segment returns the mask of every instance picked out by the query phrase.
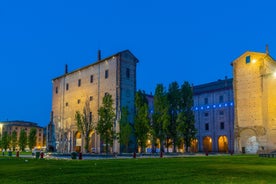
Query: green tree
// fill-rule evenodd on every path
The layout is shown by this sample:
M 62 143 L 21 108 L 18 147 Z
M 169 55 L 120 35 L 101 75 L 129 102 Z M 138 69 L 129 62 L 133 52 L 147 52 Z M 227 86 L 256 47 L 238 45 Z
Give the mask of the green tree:
M 28 140 L 28 145 L 30 150 L 32 150 L 36 145 L 37 135 L 36 137 L 37 129 L 35 128 L 31 128 L 29 133 Z
M 111 146 L 113 145 L 113 141 L 115 137 L 115 133 L 113 129 L 114 124 L 116 116 L 114 111 L 115 111 L 113 107 L 113 100 L 111 95 L 110 94 L 106 94 L 103 98 L 102 106 L 99 108 L 98 112 L 99 116 L 99 120 L 97 125 L 96 128 L 97 134 L 101 134 L 100 135 L 101 140 L 103 140 L 106 146 L 105 147 L 106 155 L 108 152 L 109 145 Z
M 159 139 L 160 143 L 160 147 L 161 151 L 164 151 L 163 144 L 164 141 L 168 131 L 168 127 L 170 122 L 169 111 L 169 105 L 167 95 L 165 88 L 162 84 L 158 84 L 156 87 L 154 97 L 154 106 L 153 121 L 152 125 L 153 133 L 153 137 Z
M 141 152 L 144 152 L 149 134 L 151 130 L 150 124 L 149 113 L 148 103 L 146 97 L 145 92 L 140 90 L 136 93 L 135 98 L 135 102 L 136 112 L 134 121 L 134 125 L 135 135 L 137 140 L 137 144 L 141 147 Z
M 10 147 L 10 137 L 8 133 L 8 132 L 5 131 L 2 136 L 2 147 L 6 150 L 8 150 L 6 149 Z
M 12 132 L 11 139 L 11 146 L 14 151 L 18 143 L 17 138 L 17 132 L 15 130 Z
M 19 146 L 20 150 L 25 151 L 25 150 L 27 143 L 27 134 L 25 130 L 23 128 L 20 132 L 19 141 Z
M 128 148 L 130 137 L 132 133 L 132 127 L 129 122 L 128 119 L 128 115 L 129 115 L 127 107 L 123 107 L 122 109 L 120 122 L 120 126 L 119 141 L 125 148 L 125 151 L 128 152 Z
M 82 134 L 84 136 L 85 142 L 85 152 L 88 152 L 89 144 L 89 135 L 92 131 L 94 129 L 93 122 L 92 112 L 90 110 L 90 104 L 88 100 L 87 100 L 83 109 L 83 114 L 82 114 L 78 111 L 76 111 L 75 118 L 78 129 Z
M 188 149 L 191 145 L 191 141 L 196 138 L 195 137 L 197 131 L 194 124 L 195 124 L 194 115 L 192 110 L 193 104 L 193 94 L 192 89 L 189 83 L 185 81 L 181 87 L 180 94 L 181 92 L 180 107 L 180 113 L 178 114 L 177 121 L 178 125 L 177 129 L 178 133 L 183 140 L 183 141 L 185 145 L 185 151 L 188 152 Z
M 180 104 L 180 91 L 179 86 L 177 82 L 171 82 L 173 83 L 169 84 L 168 95 L 169 107 L 170 125 L 169 123 L 168 130 L 167 145 L 168 147 L 168 139 L 171 139 L 173 144 L 173 152 L 176 152 L 176 148 L 178 140 L 177 126 L 177 118 L 179 110 Z

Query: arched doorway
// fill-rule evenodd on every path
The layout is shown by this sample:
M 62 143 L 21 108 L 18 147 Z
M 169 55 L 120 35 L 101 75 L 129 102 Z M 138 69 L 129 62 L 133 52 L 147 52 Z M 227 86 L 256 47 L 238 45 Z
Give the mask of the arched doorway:
M 206 151 L 211 152 L 212 152 L 212 138 L 208 136 L 206 136 L 205 138 L 204 136 L 203 143 L 203 151 L 208 152 Z
M 197 139 L 193 139 L 191 142 L 191 152 L 198 152 L 198 140 Z
M 256 132 L 252 129 L 244 129 L 240 134 L 240 141 L 241 149 L 242 153 L 253 153 L 253 154 L 257 153 L 259 144 L 257 139 Z
M 88 148 L 88 152 L 95 153 L 96 153 L 96 135 L 94 131 L 91 131 L 89 135 L 89 141 Z
M 75 136 L 76 140 L 75 151 L 77 152 L 81 152 L 82 141 L 81 134 L 79 131 L 77 132 L 76 132 Z
M 228 140 L 226 136 L 220 136 L 218 139 L 218 151 L 222 153 L 227 153 L 228 151 Z

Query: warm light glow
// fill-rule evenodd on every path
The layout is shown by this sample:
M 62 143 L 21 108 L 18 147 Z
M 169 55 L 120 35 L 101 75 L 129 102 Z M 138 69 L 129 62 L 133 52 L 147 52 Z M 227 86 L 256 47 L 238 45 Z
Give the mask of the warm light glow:
M 210 137 L 209 142 L 212 143 L 212 139 Z
M 252 63 L 256 63 L 256 59 L 254 59 L 253 58 Z
M 148 140 L 148 144 L 152 143 L 150 142 L 152 141 Z
M 274 72 L 273 74 L 273 78 L 274 76 L 276 79 L 276 72 Z

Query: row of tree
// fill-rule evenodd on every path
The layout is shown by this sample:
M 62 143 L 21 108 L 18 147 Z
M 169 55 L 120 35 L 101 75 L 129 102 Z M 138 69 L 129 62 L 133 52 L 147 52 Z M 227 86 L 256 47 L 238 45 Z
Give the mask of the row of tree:
M 140 147 L 142 152 L 144 152 L 147 145 L 147 141 L 150 139 L 155 147 L 159 140 L 161 151 L 164 151 L 164 145 L 168 148 L 172 143 L 173 147 L 173 151 L 176 152 L 176 147 L 184 144 L 187 152 L 191 142 L 195 138 L 196 130 L 194 124 L 194 116 L 192 111 L 193 99 L 192 89 L 189 83 L 185 81 L 180 87 L 177 82 L 172 82 L 169 86 L 168 91 L 161 83 L 156 86 L 154 97 L 154 109 L 152 114 L 149 110 L 149 106 L 145 92 L 139 90 L 135 96 L 135 113 L 134 124 L 129 122 L 128 117 L 129 113 L 127 108 L 123 106 L 120 117 L 120 131 L 117 135 L 114 129 L 114 124 L 116 117 L 115 111 L 113 107 L 113 100 L 111 94 L 106 94 L 103 98 L 102 106 L 98 110 L 99 119 L 97 124 L 93 123 L 89 102 L 87 102 L 83 110 L 83 114 L 77 111 L 75 115 L 75 121 L 76 119 L 78 129 L 84 137 L 85 143 L 85 150 L 88 151 L 89 143 L 89 134 L 93 129 L 100 135 L 100 139 L 105 142 L 105 151 L 107 154 L 109 149 L 108 147 L 113 145 L 113 142 L 116 138 L 125 147 L 125 151 L 127 151 L 132 136 L 134 135 L 136 139 L 136 144 Z
M 25 150 L 28 145 L 29 149 L 33 149 L 36 145 L 37 136 L 36 135 L 37 131 L 36 128 L 31 128 L 28 136 L 27 133 L 24 128 L 20 131 L 19 138 L 16 131 L 14 130 L 11 134 L 11 135 L 6 131 L 3 132 L 3 135 L 0 135 L 1 139 L 0 140 L 0 148 L 3 149 L 7 150 L 8 149 L 15 151 L 17 147 L 18 148 L 22 151 L 26 151 Z
M 177 82 L 171 82 L 167 91 L 163 84 L 158 84 L 156 87 L 154 97 L 154 110 L 152 114 L 149 111 L 148 103 L 145 92 L 139 90 L 136 94 L 135 103 L 136 109 L 136 113 L 134 125 L 134 130 L 138 145 L 141 147 L 142 151 L 145 149 L 148 139 L 151 139 L 153 145 L 157 145 L 158 140 L 160 144 L 161 151 L 165 151 L 164 149 L 164 145 L 168 148 L 171 144 L 173 147 L 173 152 L 176 152 L 176 147 L 185 144 L 185 150 L 188 151 L 188 149 L 191 145 L 191 141 L 195 138 L 196 133 L 196 129 L 194 123 L 194 117 L 192 109 L 193 103 L 193 94 L 191 85 L 187 82 L 184 82 L 180 87 Z

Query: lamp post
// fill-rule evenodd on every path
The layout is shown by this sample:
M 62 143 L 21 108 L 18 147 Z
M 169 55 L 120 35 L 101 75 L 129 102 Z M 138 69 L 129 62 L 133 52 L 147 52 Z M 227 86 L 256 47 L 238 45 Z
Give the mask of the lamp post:
M 4 125 L 0 123 L 0 136 L 2 139 L 2 135 L 3 129 L 2 131 L 3 126 Z

